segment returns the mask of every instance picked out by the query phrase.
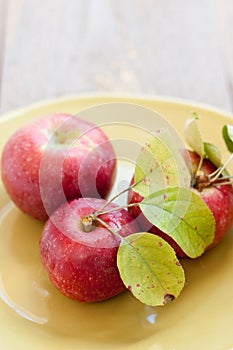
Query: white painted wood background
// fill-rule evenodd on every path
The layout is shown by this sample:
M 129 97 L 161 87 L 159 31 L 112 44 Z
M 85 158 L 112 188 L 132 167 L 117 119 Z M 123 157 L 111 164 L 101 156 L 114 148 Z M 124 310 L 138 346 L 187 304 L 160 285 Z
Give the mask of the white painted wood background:
M 32 103 L 56 97 L 77 94 L 103 93 L 163 95 L 189 99 L 233 111 L 233 0 L 25 0 L 0 0 L 0 110 L 1 114 Z

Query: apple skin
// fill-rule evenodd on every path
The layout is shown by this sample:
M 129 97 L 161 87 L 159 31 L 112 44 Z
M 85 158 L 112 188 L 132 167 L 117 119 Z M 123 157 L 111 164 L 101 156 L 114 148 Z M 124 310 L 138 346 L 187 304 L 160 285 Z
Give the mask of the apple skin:
M 215 186 L 209 186 L 199 191 L 195 188 L 191 189 L 198 194 L 207 205 L 213 214 L 216 223 L 215 234 L 213 242 L 204 250 L 207 251 L 218 244 L 221 239 L 226 235 L 233 223 L 233 190 L 232 185 L 220 185 L 221 181 L 221 176 L 219 179 L 219 185 Z M 129 212 L 132 217 L 137 218 L 137 221 L 142 231 L 148 231 L 161 237 L 171 245 L 179 258 L 188 257 L 174 240 L 155 226 L 152 225 L 145 217 L 138 206 L 134 207 L 129 207 Z M 200 159 L 199 155 L 192 151 L 188 151 L 189 165 L 191 164 L 193 172 L 197 169 Z M 200 170 L 207 176 L 217 169 L 208 159 L 204 159 L 202 166 Z M 144 200 L 142 196 L 131 189 L 128 194 L 128 203 L 138 203 Z M 132 177 L 131 184 L 132 184 L 134 180 Z M 188 155 L 184 153 L 184 158 Z
M 75 116 L 60 113 L 41 117 L 16 131 L 9 139 L 3 150 L 1 162 L 2 181 L 9 195 L 15 204 L 25 213 L 37 219 L 44 221 L 62 202 L 83 196 L 105 198 L 110 190 L 114 179 L 116 162 L 113 147 L 105 134 L 100 128 Z
M 96 224 L 90 232 L 84 232 L 82 224 L 82 218 L 101 208 L 106 202 L 105 200 L 93 198 L 80 198 L 64 204 L 55 211 L 45 224 L 40 240 L 40 255 L 42 263 L 51 281 L 60 292 L 65 295 L 80 302 L 95 302 L 105 300 L 115 296 L 126 289 L 120 277 L 117 266 L 116 260 L 120 239 L 99 223 Z M 139 231 L 136 222 L 124 208 L 107 214 L 100 215 L 100 218 L 120 235 L 124 237 Z M 113 209 L 117 207 L 115 204 L 109 204 L 105 210 Z

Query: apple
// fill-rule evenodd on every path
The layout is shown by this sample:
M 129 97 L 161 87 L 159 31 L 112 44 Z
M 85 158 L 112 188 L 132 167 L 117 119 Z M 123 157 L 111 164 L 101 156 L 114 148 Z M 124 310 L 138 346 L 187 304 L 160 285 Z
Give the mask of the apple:
M 59 113 L 41 117 L 16 131 L 10 138 L 3 149 L 1 163 L 2 181 L 9 195 L 16 205 L 25 213 L 37 219 L 45 221 L 52 212 L 64 202 L 81 196 L 105 198 L 110 190 L 113 183 L 116 163 L 114 150 L 105 133 L 98 127 L 89 122 L 72 115 Z
M 120 277 L 116 262 L 117 253 L 120 241 L 120 236 L 125 237 L 132 233 L 138 232 L 138 227 L 135 221 L 125 209 L 119 209 L 117 205 L 112 203 L 108 204 L 103 211 L 108 213 L 101 214 L 96 218 L 92 216 L 107 204 L 106 200 L 95 198 L 78 198 L 59 206 L 45 224 L 40 240 L 40 255 L 42 263 L 51 281 L 60 292 L 69 297 L 77 300 L 81 302 L 92 302 L 101 301 L 112 297 L 123 291 L 125 287 Z
M 208 250 L 215 246 L 227 233 L 233 223 L 233 189 L 231 184 L 221 184 L 221 177 L 212 183 L 209 179 L 208 175 L 212 174 L 217 168 L 209 159 L 205 158 L 199 171 L 196 174 L 196 171 L 200 162 L 200 156 L 196 153 L 192 151 L 188 151 L 188 154 L 191 161 L 192 169 L 192 173 L 197 175 L 193 179 L 192 183 L 190 186 L 202 199 L 207 205 L 213 214 L 216 224 L 214 240 L 205 250 Z M 137 221 L 142 231 L 148 231 L 161 237 L 167 241 L 174 249 L 178 257 L 186 257 L 186 255 L 183 251 L 173 239 L 148 221 L 140 210 L 139 206 L 129 207 L 129 212 L 132 217 L 137 218 Z M 128 202 L 129 204 L 142 202 L 143 197 L 132 189 L 128 193 Z M 131 184 L 135 181 L 132 177 Z

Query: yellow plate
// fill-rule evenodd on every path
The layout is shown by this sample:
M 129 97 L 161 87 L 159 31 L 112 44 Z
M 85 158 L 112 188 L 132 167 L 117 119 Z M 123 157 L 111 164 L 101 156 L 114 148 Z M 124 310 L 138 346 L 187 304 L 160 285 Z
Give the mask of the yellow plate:
M 186 286 L 179 298 L 166 306 L 153 308 L 144 306 L 127 292 L 106 302 L 84 305 L 68 299 L 55 290 L 48 280 L 40 263 L 38 251 L 38 239 L 43 225 L 21 213 L 9 200 L 1 183 L 0 186 L 0 230 L 1 234 L 0 255 L 0 347 L 5 350 L 47 349 L 46 350 L 80 349 L 90 350 L 94 349 L 155 350 L 194 350 L 198 349 L 229 350 L 233 348 L 233 302 L 233 235 L 231 231 L 218 246 L 195 261 L 183 260 L 186 276 Z M 4 116 L 0 118 L 0 151 L 11 133 L 20 126 L 40 115 L 56 112 L 77 113 L 85 108 L 106 103 L 135 103 L 159 112 L 182 134 L 184 122 L 194 109 L 201 117 L 200 125 L 205 139 L 218 145 L 223 151 L 226 158 L 227 153 L 221 138 L 221 128 L 226 123 L 233 123 L 231 115 L 207 106 L 201 106 L 194 103 L 157 97 L 152 98 L 136 97 L 86 96 L 60 99 L 29 107 Z M 135 115 L 130 115 L 130 109 L 125 109 L 128 119 L 134 122 Z M 109 122 L 117 122 L 117 116 L 110 113 Z

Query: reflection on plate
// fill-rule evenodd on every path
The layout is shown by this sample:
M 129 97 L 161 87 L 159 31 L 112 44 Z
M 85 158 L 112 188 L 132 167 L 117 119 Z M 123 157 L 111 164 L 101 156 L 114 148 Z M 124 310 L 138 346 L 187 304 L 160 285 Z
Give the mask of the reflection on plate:
M 225 239 L 214 249 L 195 261 L 183 260 L 186 276 L 186 286 L 180 297 L 175 301 L 164 307 L 146 307 L 126 292 L 108 301 L 94 304 L 80 304 L 65 297 L 55 290 L 49 281 L 41 265 L 39 258 L 38 245 L 42 224 L 21 213 L 9 200 L 0 183 L 0 230 L 1 234 L 0 255 L 0 313 L 1 317 L 0 336 L 1 347 L 5 350 L 16 349 L 75 349 L 105 349 L 192 350 L 196 349 L 229 350 L 233 347 L 232 323 L 233 307 L 232 301 L 233 293 L 232 277 L 233 273 L 233 232 L 229 232 Z M 125 106 L 134 103 L 161 113 L 175 128 L 181 136 L 184 122 L 189 114 L 194 110 L 201 115 L 201 127 L 206 140 L 217 144 L 226 156 L 225 148 L 221 139 L 220 131 L 223 124 L 232 122 L 227 114 L 207 107 L 179 101 L 155 98 L 87 97 L 62 99 L 30 107 L 0 118 L 1 137 L 0 142 L 0 151 L 11 133 L 20 126 L 40 115 L 52 112 L 66 112 L 75 114 L 86 108 L 105 103 L 121 103 L 121 116 L 117 108 L 106 116 L 100 116 L 111 124 L 120 120 L 124 121 L 124 114 L 134 123 L 135 116 L 131 109 Z M 132 173 L 132 165 L 123 158 L 119 163 L 117 186 L 125 186 Z M 97 112 L 93 121 L 99 124 L 100 118 Z M 109 132 L 114 134 L 117 130 L 109 129 Z M 115 105 L 109 105 L 110 109 Z

